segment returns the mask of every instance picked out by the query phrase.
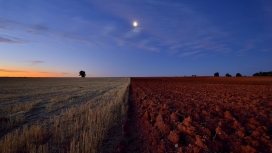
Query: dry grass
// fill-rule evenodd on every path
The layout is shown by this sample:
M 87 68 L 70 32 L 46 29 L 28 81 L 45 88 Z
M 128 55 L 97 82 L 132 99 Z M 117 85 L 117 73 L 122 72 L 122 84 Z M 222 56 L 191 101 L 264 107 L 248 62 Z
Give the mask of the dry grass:
M 11 106 L 13 107 L 9 107 L 5 109 L 2 109 L 1 107 L 0 112 L 2 112 L 0 115 L 0 121 L 1 125 L 0 130 L 2 131 L 6 131 L 11 129 L 25 122 L 26 122 L 26 118 L 25 118 L 24 114 L 29 111 L 35 106 L 42 102 L 42 100 L 38 100 L 31 102 L 27 103 L 23 103 L 17 102 L 19 103 Z
M 88 152 L 101 152 L 102 148 L 102 142 L 106 135 L 108 130 L 117 122 L 125 117 L 127 109 L 127 102 L 129 78 L 103 78 L 89 79 L 74 79 L 72 83 L 69 79 L 70 84 L 61 82 L 61 85 L 66 86 L 72 86 L 69 91 L 63 88 L 58 84 L 52 87 L 57 88 L 56 86 L 66 91 L 54 89 L 62 93 L 61 98 L 54 97 L 50 97 L 50 95 L 56 95 L 51 91 L 47 94 L 49 97 L 45 96 L 43 102 L 39 103 L 39 105 L 34 105 L 34 111 L 30 111 L 22 114 L 32 114 L 38 116 L 33 121 L 29 121 L 22 126 L 14 129 L 14 127 L 10 133 L 5 133 L 0 140 L 0 152 L 72 152 L 79 152 L 83 153 Z M 4 117 L 0 119 L 2 125 L 11 122 Z M 39 94 L 38 98 L 42 98 L 44 94 L 38 90 Z M 2 103 L 8 108 L 5 101 Z M 59 109 L 57 112 L 55 108 Z
M 35 100 L 37 101 L 26 103 L 19 103 L 15 105 L 9 110 L 8 109 L 8 113 L 12 114 L 17 113 L 23 111 L 27 112 L 27 111 L 31 110 L 34 106 L 42 102 L 42 100 Z

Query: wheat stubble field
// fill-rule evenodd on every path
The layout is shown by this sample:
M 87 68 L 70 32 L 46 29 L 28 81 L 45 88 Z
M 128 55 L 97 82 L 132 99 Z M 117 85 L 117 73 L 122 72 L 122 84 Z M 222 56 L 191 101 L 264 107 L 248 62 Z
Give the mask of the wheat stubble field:
M 126 115 L 127 109 L 128 87 L 130 82 L 130 78 L 0 78 L 0 152 L 37 152 L 41 153 L 46 152 L 105 152 L 105 149 L 102 150 L 102 145 L 106 146 L 111 144 L 102 144 L 103 140 L 106 136 L 109 129 L 118 123 L 122 123 Z

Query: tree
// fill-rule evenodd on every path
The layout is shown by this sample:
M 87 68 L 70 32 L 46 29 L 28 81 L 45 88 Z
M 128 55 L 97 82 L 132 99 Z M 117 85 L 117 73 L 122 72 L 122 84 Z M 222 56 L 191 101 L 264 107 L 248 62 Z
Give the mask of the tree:
M 233 77 L 228 73 L 224 76 L 229 77 Z
M 87 76 L 86 75 L 85 71 L 80 70 L 82 71 L 79 72 L 79 76 L 83 77 Z
M 214 74 L 215 77 L 219 77 L 219 72 L 217 72 L 215 73 Z
M 237 72 L 236 77 L 242 77 L 242 76 L 239 72 L 238 74 Z
M 266 72 L 261 72 L 261 71 L 258 73 L 254 73 L 253 76 L 272 76 L 272 71 Z

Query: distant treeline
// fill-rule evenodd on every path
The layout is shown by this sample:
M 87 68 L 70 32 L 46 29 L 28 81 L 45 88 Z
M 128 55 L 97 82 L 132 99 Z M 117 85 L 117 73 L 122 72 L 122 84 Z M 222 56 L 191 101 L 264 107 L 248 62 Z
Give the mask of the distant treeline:
M 272 76 L 272 71 L 268 71 L 270 72 L 258 72 L 253 74 L 253 76 Z
M 272 76 L 272 71 L 266 72 L 260 72 L 262 71 L 255 73 L 254 72 L 253 76 Z M 215 73 L 214 74 L 215 77 L 219 77 L 219 72 L 217 72 Z M 233 76 L 228 73 L 227 72 L 225 76 L 227 77 L 231 77 Z M 241 77 L 243 76 L 239 73 L 236 73 L 236 77 Z M 195 76 L 197 75 L 193 75 L 191 76 Z

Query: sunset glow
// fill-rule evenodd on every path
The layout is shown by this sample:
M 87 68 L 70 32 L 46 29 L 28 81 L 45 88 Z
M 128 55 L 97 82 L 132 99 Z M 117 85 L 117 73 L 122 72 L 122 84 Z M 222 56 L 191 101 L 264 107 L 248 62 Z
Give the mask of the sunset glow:
M 27 71 L 9 70 L 10 72 L 1 71 L 0 69 L 0 75 L 1 73 L 0 77 L 64 77 L 68 75 L 63 74 L 44 72 Z

